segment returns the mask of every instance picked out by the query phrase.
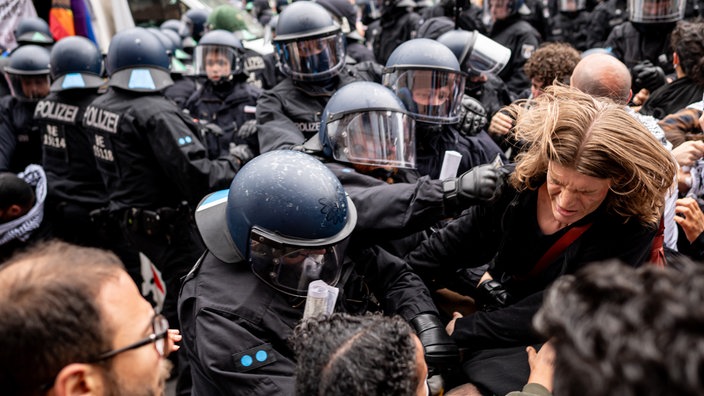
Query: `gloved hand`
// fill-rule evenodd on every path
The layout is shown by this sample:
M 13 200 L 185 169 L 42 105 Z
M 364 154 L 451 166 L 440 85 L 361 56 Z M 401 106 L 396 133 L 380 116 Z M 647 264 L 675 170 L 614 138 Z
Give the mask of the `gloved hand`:
M 640 62 L 632 68 L 631 72 L 633 77 L 634 87 L 633 91 L 637 92 L 642 88 L 644 88 L 651 92 L 652 92 L 661 86 L 667 83 L 664 71 L 661 67 L 653 65 L 648 59 Z
M 504 181 L 504 175 L 505 171 L 501 168 L 497 168 L 492 164 L 483 164 L 473 168 L 456 178 L 447 179 L 443 182 L 444 202 L 447 214 L 452 215 L 458 211 L 473 205 L 490 202 L 497 200 L 500 194 L 501 187 Z
M 468 136 L 472 136 L 481 132 L 487 123 L 487 115 L 486 111 L 480 102 L 468 95 L 463 95 L 462 101 L 462 105 L 460 109 L 460 120 L 458 125 L 461 133 Z
M 257 125 L 256 120 L 252 119 L 254 120 L 249 120 L 242 124 L 242 125 L 238 130 L 236 134 L 237 138 L 244 140 L 257 133 Z
M 222 136 L 224 133 L 223 129 L 218 125 L 213 123 L 201 123 L 201 127 L 200 131 L 202 135 L 204 137 L 208 135 L 218 136 Z
M 459 349 L 452 339 L 447 333 L 444 326 L 437 315 L 425 313 L 427 314 L 421 314 L 412 319 L 410 323 L 418 336 L 424 348 L 425 356 L 426 361 L 429 367 L 438 369 L 456 366 L 459 362 Z
M 484 281 L 477 286 L 477 292 L 475 298 L 477 308 L 483 311 L 493 311 L 505 307 L 508 303 L 510 299 L 510 295 L 501 283 L 492 279 L 489 279 Z
M 237 144 L 231 142 L 229 146 L 229 153 L 238 159 L 241 165 L 243 165 L 254 157 L 253 153 L 249 146 L 245 144 L 241 144 L 237 145 Z

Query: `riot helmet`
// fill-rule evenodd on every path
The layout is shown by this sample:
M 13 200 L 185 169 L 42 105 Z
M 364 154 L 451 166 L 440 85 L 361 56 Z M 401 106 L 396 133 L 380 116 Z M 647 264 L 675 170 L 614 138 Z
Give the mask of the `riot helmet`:
M 344 253 L 338 245 L 350 235 L 356 223 L 356 209 L 337 178 L 324 164 L 309 155 L 289 150 L 278 150 L 265 153 L 255 158 L 242 167 L 233 180 L 228 193 L 225 214 L 228 235 L 231 240 L 230 250 L 235 261 L 247 261 L 255 275 L 272 287 L 287 294 L 305 297 L 310 281 L 321 279 L 332 286 L 338 282 L 342 266 Z M 200 228 L 203 223 L 209 221 L 208 216 L 202 217 L 204 202 L 196 212 L 196 220 Z
M 282 73 L 298 81 L 320 81 L 327 80 L 338 74 L 345 63 L 345 46 L 344 39 L 340 26 L 334 22 L 332 17 L 321 5 L 308 1 L 297 1 L 285 8 L 279 16 L 276 28 L 276 35 L 273 40 L 275 51 Z
M 160 42 L 165 49 L 170 59 L 170 71 L 173 73 L 184 73 L 186 70 L 186 66 L 182 63 L 180 59 L 176 58 L 177 47 L 175 43 L 169 37 L 165 32 L 157 28 L 153 27 L 150 27 L 146 29 L 155 36 Z
M 102 78 L 103 66 L 103 61 L 101 53 L 95 44 L 90 40 L 81 36 L 70 36 L 62 39 L 55 44 L 51 50 L 50 57 L 50 66 L 51 76 L 54 81 L 51 86 L 51 91 L 54 92 L 72 89 L 97 88 L 103 85 L 106 81 Z
M 197 43 L 203 35 L 208 15 L 208 11 L 201 9 L 191 9 L 184 13 L 181 19 L 181 31 L 179 32 L 182 37 L 192 37 Z
M 435 124 L 450 124 L 458 122 L 460 118 L 461 99 L 464 91 L 466 74 L 460 70 L 459 62 L 451 50 L 444 45 L 434 40 L 420 38 L 407 41 L 398 46 L 390 55 L 383 73 L 383 84 L 391 89 L 402 101 L 407 109 L 417 121 Z
M 660 23 L 675 22 L 683 19 L 685 11 L 686 0 L 628 0 L 628 4 L 629 20 L 634 23 Z
M 445 33 L 438 37 L 437 41 L 445 45 L 454 53 L 458 60 L 462 71 L 476 75 L 489 73 L 494 74 L 498 74 L 508 64 L 511 54 L 511 50 L 498 43 L 475 30 L 471 32 L 463 30 L 453 30 Z
M 180 35 L 180 34 L 183 30 L 181 28 L 182 24 L 180 20 L 174 19 L 167 19 L 159 26 L 160 30 L 170 30 Z
M 172 42 L 171 47 L 173 50 L 173 57 L 181 61 L 189 61 L 192 56 L 183 51 L 182 42 L 181 38 L 177 32 L 171 29 L 161 29 L 161 32 Z
M 581 11 L 586 9 L 586 0 L 558 0 L 558 10 L 561 12 L 574 12 Z
M 50 28 L 46 21 L 38 17 L 28 17 L 20 20 L 14 31 L 15 39 L 20 46 L 30 44 L 45 46 L 49 46 L 54 43 L 54 39 L 51 33 Z
M 108 52 L 105 62 L 107 72 L 110 78 L 109 85 L 127 90 L 139 92 L 154 92 L 159 91 L 173 84 L 169 71 L 170 63 L 170 57 L 159 39 L 154 34 L 143 28 L 137 27 L 123 30 L 114 35 L 110 43 Z
M 214 83 L 230 80 L 232 76 L 242 73 L 243 68 L 242 63 L 242 53 L 243 47 L 240 41 L 232 32 L 224 30 L 215 30 L 206 33 L 196 47 L 194 53 L 194 70 L 196 75 L 206 77 Z
M 333 17 L 340 26 L 342 31 L 348 39 L 363 41 L 364 39 L 357 30 L 357 6 L 346 0 L 316 0 L 316 2 L 325 8 Z
M 45 48 L 40 46 L 28 44 L 17 48 L 11 53 L 8 64 L 3 68 L 6 76 L 12 95 L 19 100 L 28 101 L 37 101 L 50 93 L 50 52 Z
M 407 112 L 400 99 L 388 88 L 373 82 L 359 81 L 343 86 L 331 97 L 323 111 L 319 134 L 324 155 L 339 161 L 362 165 L 381 166 L 388 166 L 396 168 L 415 168 L 415 122 Z

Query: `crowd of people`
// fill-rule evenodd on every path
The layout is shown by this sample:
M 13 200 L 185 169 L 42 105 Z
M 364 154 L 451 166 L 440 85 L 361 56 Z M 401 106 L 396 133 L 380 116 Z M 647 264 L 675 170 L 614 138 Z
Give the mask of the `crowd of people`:
M 482 2 L 391 0 L 300 0 L 224 4 L 209 11 L 193 9 L 158 26 L 129 28 L 115 33 L 105 54 L 87 37 L 71 36 L 55 41 L 46 21 L 38 17 L 20 19 L 14 31 L 17 46 L 0 59 L 0 372 L 0 389 L 10 395 L 163 394 L 170 378 L 177 395 L 614 395 L 696 395 L 704 392 L 704 266 L 704 26 L 696 0 L 486 0 Z M 247 40 L 271 33 L 271 52 L 252 50 Z M 160 290 L 162 298 L 145 292 L 145 282 Z

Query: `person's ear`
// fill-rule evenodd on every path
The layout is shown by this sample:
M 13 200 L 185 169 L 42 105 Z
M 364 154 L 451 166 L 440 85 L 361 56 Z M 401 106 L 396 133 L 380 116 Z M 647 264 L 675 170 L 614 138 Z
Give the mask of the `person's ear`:
M 674 67 L 677 67 L 680 63 L 679 57 L 677 53 L 678 52 L 673 52 L 673 59 L 672 63 Z
M 626 102 L 626 103 L 630 103 L 631 100 L 633 96 L 633 91 L 631 90 L 629 90 L 629 94 L 627 99 Z
M 103 376 L 100 370 L 96 367 L 92 365 L 83 363 L 74 363 L 66 366 L 61 370 L 57 376 L 53 389 L 53 394 L 57 396 L 101 395 L 104 394 L 104 389 Z

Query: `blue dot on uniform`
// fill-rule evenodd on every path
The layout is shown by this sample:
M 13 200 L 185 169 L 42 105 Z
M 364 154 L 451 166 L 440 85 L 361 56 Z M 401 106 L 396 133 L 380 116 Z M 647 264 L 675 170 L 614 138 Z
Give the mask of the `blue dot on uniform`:
M 178 141 L 179 145 L 181 145 L 185 144 L 185 139 L 183 138 L 179 138 Z
M 192 142 L 192 138 L 189 136 L 185 137 L 185 139 L 186 143 L 190 143 Z
M 241 364 L 245 367 L 250 367 L 253 362 L 252 356 L 246 355 L 241 358 Z
M 258 350 L 255 356 L 257 361 L 262 362 L 263 362 L 267 359 L 268 355 L 266 351 L 262 350 L 259 351 Z

